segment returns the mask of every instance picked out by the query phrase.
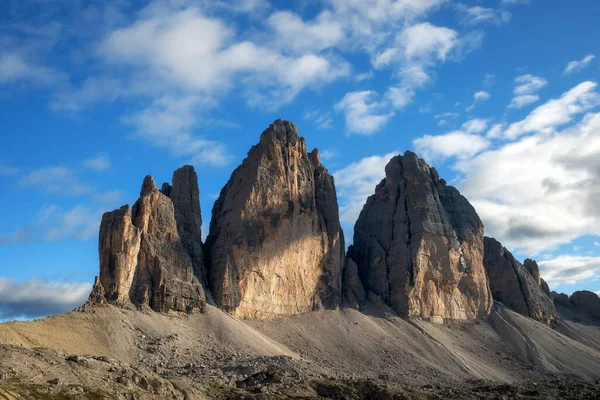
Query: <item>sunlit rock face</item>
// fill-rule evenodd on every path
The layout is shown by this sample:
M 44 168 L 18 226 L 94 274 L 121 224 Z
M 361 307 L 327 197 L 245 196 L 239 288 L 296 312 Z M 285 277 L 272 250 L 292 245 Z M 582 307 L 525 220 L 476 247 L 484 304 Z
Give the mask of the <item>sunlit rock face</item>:
M 410 151 L 403 155 L 394 157 L 385 168 L 386 176 L 368 199 L 355 226 L 352 256 L 358 267 L 358 272 L 364 288 L 372 296 L 378 296 L 393 310 L 401 316 L 423 318 L 436 322 L 472 320 L 489 314 L 492 303 L 492 297 L 483 265 L 483 225 L 472 206 L 454 187 L 447 186 L 444 180 L 439 179 L 437 171 Z
M 305 141 L 299 136 L 295 124 L 278 119 L 262 133 L 259 143 L 251 148 L 247 157 L 234 172 L 214 205 L 209 235 L 206 246 L 210 266 L 208 275 L 213 298 L 219 307 L 239 317 L 252 318 L 270 318 L 285 315 L 293 315 L 323 308 L 337 308 L 341 299 L 341 270 L 344 248 L 337 201 L 333 178 L 321 164 L 317 150 L 307 153 Z
M 535 261 L 527 259 L 524 265 L 517 261 L 509 251 L 493 238 L 485 237 L 485 248 L 484 263 L 490 282 L 493 298 L 521 314 L 551 325 L 556 317 L 556 311 L 547 284 L 540 276 L 539 269 Z
M 202 247 L 200 239 L 200 213 L 196 175 L 192 167 L 187 166 L 175 172 L 173 189 L 168 185 L 163 185 L 163 191 L 159 191 L 152 177 L 148 175 L 144 180 L 139 198 L 131 209 L 128 205 L 103 215 L 99 237 L 100 275 L 94 291 L 94 299 L 97 303 L 100 293 L 107 302 L 123 307 L 134 306 L 140 308 L 148 307 L 159 312 L 175 311 L 188 312 L 203 311 L 206 299 L 201 281 L 203 268 Z M 184 183 L 180 183 L 181 176 L 188 178 Z M 168 189 L 172 189 L 170 194 L 174 196 L 174 201 L 169 196 Z M 183 218 L 175 217 L 184 214 Z

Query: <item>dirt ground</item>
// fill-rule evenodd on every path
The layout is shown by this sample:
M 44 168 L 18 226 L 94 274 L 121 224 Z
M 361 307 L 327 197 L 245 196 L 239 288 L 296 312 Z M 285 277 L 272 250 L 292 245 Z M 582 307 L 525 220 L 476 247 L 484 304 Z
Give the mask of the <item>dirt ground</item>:
M 600 371 L 599 328 L 588 321 L 561 320 L 554 330 L 497 305 L 491 316 L 485 320 L 451 325 L 438 325 L 419 320 L 408 321 L 388 314 L 380 315 L 370 309 L 363 313 L 348 309 L 317 312 L 269 321 L 237 320 L 213 307 L 200 315 L 168 315 L 119 309 L 112 306 L 97 306 L 36 321 L 0 324 L 0 399 L 235 399 L 308 398 L 359 399 L 425 399 L 600 398 Z

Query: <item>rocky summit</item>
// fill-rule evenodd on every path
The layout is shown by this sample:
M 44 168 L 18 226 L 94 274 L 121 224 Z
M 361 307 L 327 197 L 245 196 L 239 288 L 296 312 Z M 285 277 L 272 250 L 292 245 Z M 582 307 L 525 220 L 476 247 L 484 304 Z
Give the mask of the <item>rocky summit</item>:
M 341 293 L 341 267 L 344 251 L 343 234 L 340 227 L 338 206 L 333 178 L 321 164 L 317 149 L 308 154 L 304 139 L 299 136 L 295 124 L 278 119 L 262 133 L 258 144 L 252 147 L 247 157 L 234 172 L 215 203 L 206 245 L 210 264 L 209 279 L 212 296 L 219 307 L 239 317 L 266 318 L 303 313 L 324 308 L 335 308 L 339 306 Z
M 484 263 L 488 276 L 494 299 L 501 302 L 521 314 L 553 326 L 556 315 L 556 311 L 546 283 L 540 278 L 539 269 L 536 262 L 530 259 L 526 260 L 525 265 L 517 261 L 510 252 L 495 239 L 486 237 Z
M 140 308 L 149 307 L 158 312 L 177 311 L 191 312 L 203 310 L 205 302 L 205 294 L 201 279 L 203 264 L 200 236 L 200 215 L 196 174 L 190 165 L 175 172 L 173 187 L 168 190 L 159 191 L 152 177 L 148 175 L 144 180 L 139 198 L 131 209 L 127 204 L 117 210 L 103 214 L 99 237 L 100 272 L 90 299 L 95 302 L 102 302 L 102 296 L 107 302 L 124 307 L 134 305 Z
M 375 194 L 369 197 L 356 223 L 354 231 L 353 257 L 358 267 L 358 272 L 365 290 L 381 298 L 399 315 L 407 317 L 419 317 L 438 322 L 453 320 L 470 320 L 489 315 L 492 303 L 492 298 L 483 264 L 483 225 L 474 209 L 454 187 L 447 186 L 444 180 L 439 179 L 437 171 L 410 151 L 401 156 L 396 156 L 385 167 L 385 177 L 375 189 Z

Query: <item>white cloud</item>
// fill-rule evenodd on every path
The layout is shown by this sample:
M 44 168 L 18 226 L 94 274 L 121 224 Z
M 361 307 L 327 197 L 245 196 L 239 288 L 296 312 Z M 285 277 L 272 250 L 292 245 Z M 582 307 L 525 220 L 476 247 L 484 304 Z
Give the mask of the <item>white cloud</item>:
M 329 160 L 334 158 L 337 157 L 337 152 L 333 150 L 325 150 L 321 152 L 320 153 L 320 158 L 323 160 Z
M 593 245 L 597 247 L 600 246 L 600 242 L 596 241 L 592 244 L 595 244 Z
M 111 162 L 109 157 L 105 154 L 100 154 L 94 158 L 87 159 L 82 162 L 83 167 L 97 172 L 101 172 L 106 170 L 111 167 Z
M 445 112 L 447 113 L 438 114 L 433 117 L 438 120 L 438 126 L 443 126 L 447 125 L 450 120 L 454 120 L 460 116 L 460 114 L 452 112 Z
M 340 219 L 343 224 L 353 226 L 368 197 L 374 193 L 375 187 L 385 176 L 385 167 L 391 159 L 399 153 L 394 151 L 387 154 L 368 157 L 362 159 L 349 165 L 333 174 L 335 179 L 336 188 L 338 191 L 338 197 L 340 204 Z
M 467 157 L 474 155 L 489 147 L 489 140 L 478 135 L 460 131 L 455 131 L 441 135 L 426 135 L 413 141 L 416 152 L 422 157 L 426 159 L 431 160 L 441 157 L 456 157 L 460 158 Z
M 520 109 L 528 105 L 535 103 L 540 99 L 539 95 L 531 94 L 526 95 L 514 96 L 508 106 L 509 108 L 516 109 Z
M 52 282 L 42 279 L 32 279 L 21 282 L 8 278 L 0 278 L 0 321 L 25 318 L 30 319 L 68 312 L 84 304 L 87 299 L 92 288 L 91 283 L 72 283 Z
M 488 126 L 488 120 L 475 118 L 476 119 L 471 119 L 465 122 L 462 126 L 462 130 L 463 130 L 468 133 L 480 133 L 486 130 Z
M 562 255 L 554 259 L 543 261 L 539 263 L 540 271 L 546 281 L 552 284 L 565 284 L 570 285 L 593 280 L 600 280 L 600 257 L 569 255 Z
M 511 124 L 503 134 L 507 139 L 514 139 L 525 134 L 538 132 L 548 134 L 554 132 L 556 128 L 570 122 L 575 115 L 580 114 L 600 105 L 600 96 L 595 90 L 598 85 L 594 82 L 586 81 L 566 92 L 558 99 L 551 100 L 532 111 L 524 120 Z
M 529 0 L 502 0 L 501 3 L 501 5 L 510 5 L 525 4 L 529 4 Z
M 461 16 L 461 22 L 466 25 L 476 25 L 484 23 L 493 23 L 499 25 L 510 22 L 511 17 L 511 13 L 502 9 L 496 10 L 479 6 L 470 7 L 460 4 L 456 6 Z
M 487 130 L 488 121 L 483 119 L 471 119 L 464 123 L 460 131 L 455 131 L 440 135 L 426 135 L 420 138 L 413 140 L 413 144 L 417 153 L 425 159 L 432 160 L 440 158 L 453 157 L 461 158 L 470 157 L 486 149 L 490 146 L 489 140 L 477 134 Z
M 584 69 L 595 59 L 595 55 L 589 55 L 578 61 L 577 60 L 569 62 L 563 72 L 563 75 L 571 74 L 571 73 L 583 70 Z
M 276 39 L 282 47 L 295 53 L 301 54 L 308 52 L 320 51 L 334 46 L 338 44 L 346 37 L 341 22 L 335 19 L 331 12 L 327 11 L 322 12 L 311 22 L 304 22 L 301 17 L 294 13 L 287 11 L 278 11 L 273 13 L 268 17 L 267 22 L 276 35 Z
M 548 82 L 543 78 L 529 74 L 528 74 L 517 77 L 515 81 L 516 86 L 512 92 L 516 95 L 521 95 L 532 94 L 537 92 L 547 85 Z
M 470 106 L 466 108 L 466 111 L 469 112 L 473 111 L 477 104 L 483 102 L 488 101 L 491 97 L 490 93 L 486 91 L 477 91 L 473 96 L 473 102 Z
M 231 159 L 223 143 L 207 140 L 194 136 L 191 132 L 199 121 L 198 110 L 207 107 L 206 100 L 196 96 L 187 96 L 176 99 L 166 96 L 154 101 L 152 105 L 143 110 L 124 117 L 122 121 L 136 128 L 136 135 L 146 140 L 154 146 L 169 149 L 173 156 L 191 158 L 191 163 L 206 164 L 221 166 L 227 165 Z
M 473 205 L 484 222 L 486 234 L 498 238 L 510 249 L 518 249 L 531 253 L 550 250 L 561 244 L 567 243 L 582 235 L 600 235 L 600 191 L 600 162 L 600 114 L 588 114 L 578 125 L 550 135 L 539 133 L 459 161 L 453 167 L 463 176 L 457 185 Z
M 112 64 L 133 66 L 136 74 L 141 74 L 155 83 L 167 82 L 175 89 L 188 93 L 199 92 L 213 94 L 222 94 L 236 85 L 240 88 L 239 92 L 247 98 L 249 103 L 254 104 L 270 95 L 277 96 L 277 102 L 270 105 L 287 103 L 306 87 L 322 85 L 349 74 L 349 65 L 340 58 L 306 53 L 296 56 L 282 54 L 276 47 L 239 39 L 236 31 L 222 20 L 205 16 L 198 8 L 190 7 L 182 10 L 176 8 L 157 11 L 146 11 L 142 18 L 129 26 L 112 31 L 101 44 L 100 53 Z M 321 43 L 313 37 L 310 43 L 301 44 L 294 42 L 295 49 Z
M 349 134 L 356 133 L 354 134 L 370 135 L 375 133 L 382 128 L 394 114 L 393 111 L 389 111 L 385 103 L 374 99 L 378 95 L 372 91 L 361 91 L 359 92 L 349 92 L 335 106 L 336 111 L 340 112 L 344 112 L 346 129 Z
M 400 87 L 390 87 L 387 91 L 385 95 L 386 99 L 391 103 L 392 108 L 396 110 L 400 110 L 404 108 L 413 101 L 413 97 L 415 96 L 415 92 L 409 89 L 404 88 Z

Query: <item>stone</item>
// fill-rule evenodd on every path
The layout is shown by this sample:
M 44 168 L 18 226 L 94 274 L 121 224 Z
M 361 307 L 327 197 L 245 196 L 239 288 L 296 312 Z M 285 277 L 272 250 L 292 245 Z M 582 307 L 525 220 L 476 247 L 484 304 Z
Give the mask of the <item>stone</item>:
M 202 251 L 197 252 L 191 240 L 199 239 L 199 228 L 195 230 L 189 227 L 197 222 L 195 218 L 190 225 L 181 218 L 177 220 L 174 201 L 164 193 L 168 191 L 170 195 L 177 194 L 178 209 L 180 213 L 190 213 L 190 217 L 199 216 L 199 202 L 196 208 L 191 203 L 199 200 L 197 186 L 188 180 L 184 183 L 179 181 L 173 188 L 163 185 L 163 191 L 159 191 L 152 177 L 147 175 L 143 182 L 139 198 L 131 209 L 128 205 L 103 215 L 99 237 L 100 275 L 89 301 L 96 303 L 102 302 L 101 293 L 108 303 L 123 307 L 135 306 L 139 308 L 149 307 L 158 312 L 178 311 L 189 312 L 203 311 L 206 300 L 201 273 L 203 269 Z M 190 179 L 196 176 L 191 167 L 183 167 L 184 173 L 175 172 L 175 176 L 183 175 Z M 185 192 L 189 194 L 188 199 L 183 199 Z
M 385 169 L 386 176 L 376 188 L 375 194 L 369 197 L 356 223 L 354 231 L 353 258 L 357 265 L 360 278 L 366 291 L 378 296 L 398 314 L 404 317 L 418 317 L 436 322 L 472 320 L 489 315 L 492 304 L 491 294 L 483 264 L 483 224 L 473 208 L 459 192 L 439 178 L 437 171 L 413 153 L 408 151 L 403 156 L 394 156 Z
M 344 251 L 343 233 L 340 226 L 337 200 L 333 178 L 321 164 L 316 149 L 308 155 L 304 139 L 299 136 L 295 124 L 278 119 L 262 133 L 258 144 L 251 148 L 247 157 L 233 173 L 214 205 L 209 235 L 205 247 L 210 266 L 208 275 L 212 296 L 218 306 L 238 317 L 251 318 L 269 318 L 303 313 L 318 309 L 339 307 L 341 297 L 341 268 Z
M 545 323 L 551 326 L 557 315 L 547 284 L 540 278 L 538 265 L 532 260 L 526 260 L 527 267 L 516 260 L 510 252 L 495 239 L 485 237 L 485 248 L 484 265 L 490 282 L 493 298 L 519 313 Z

